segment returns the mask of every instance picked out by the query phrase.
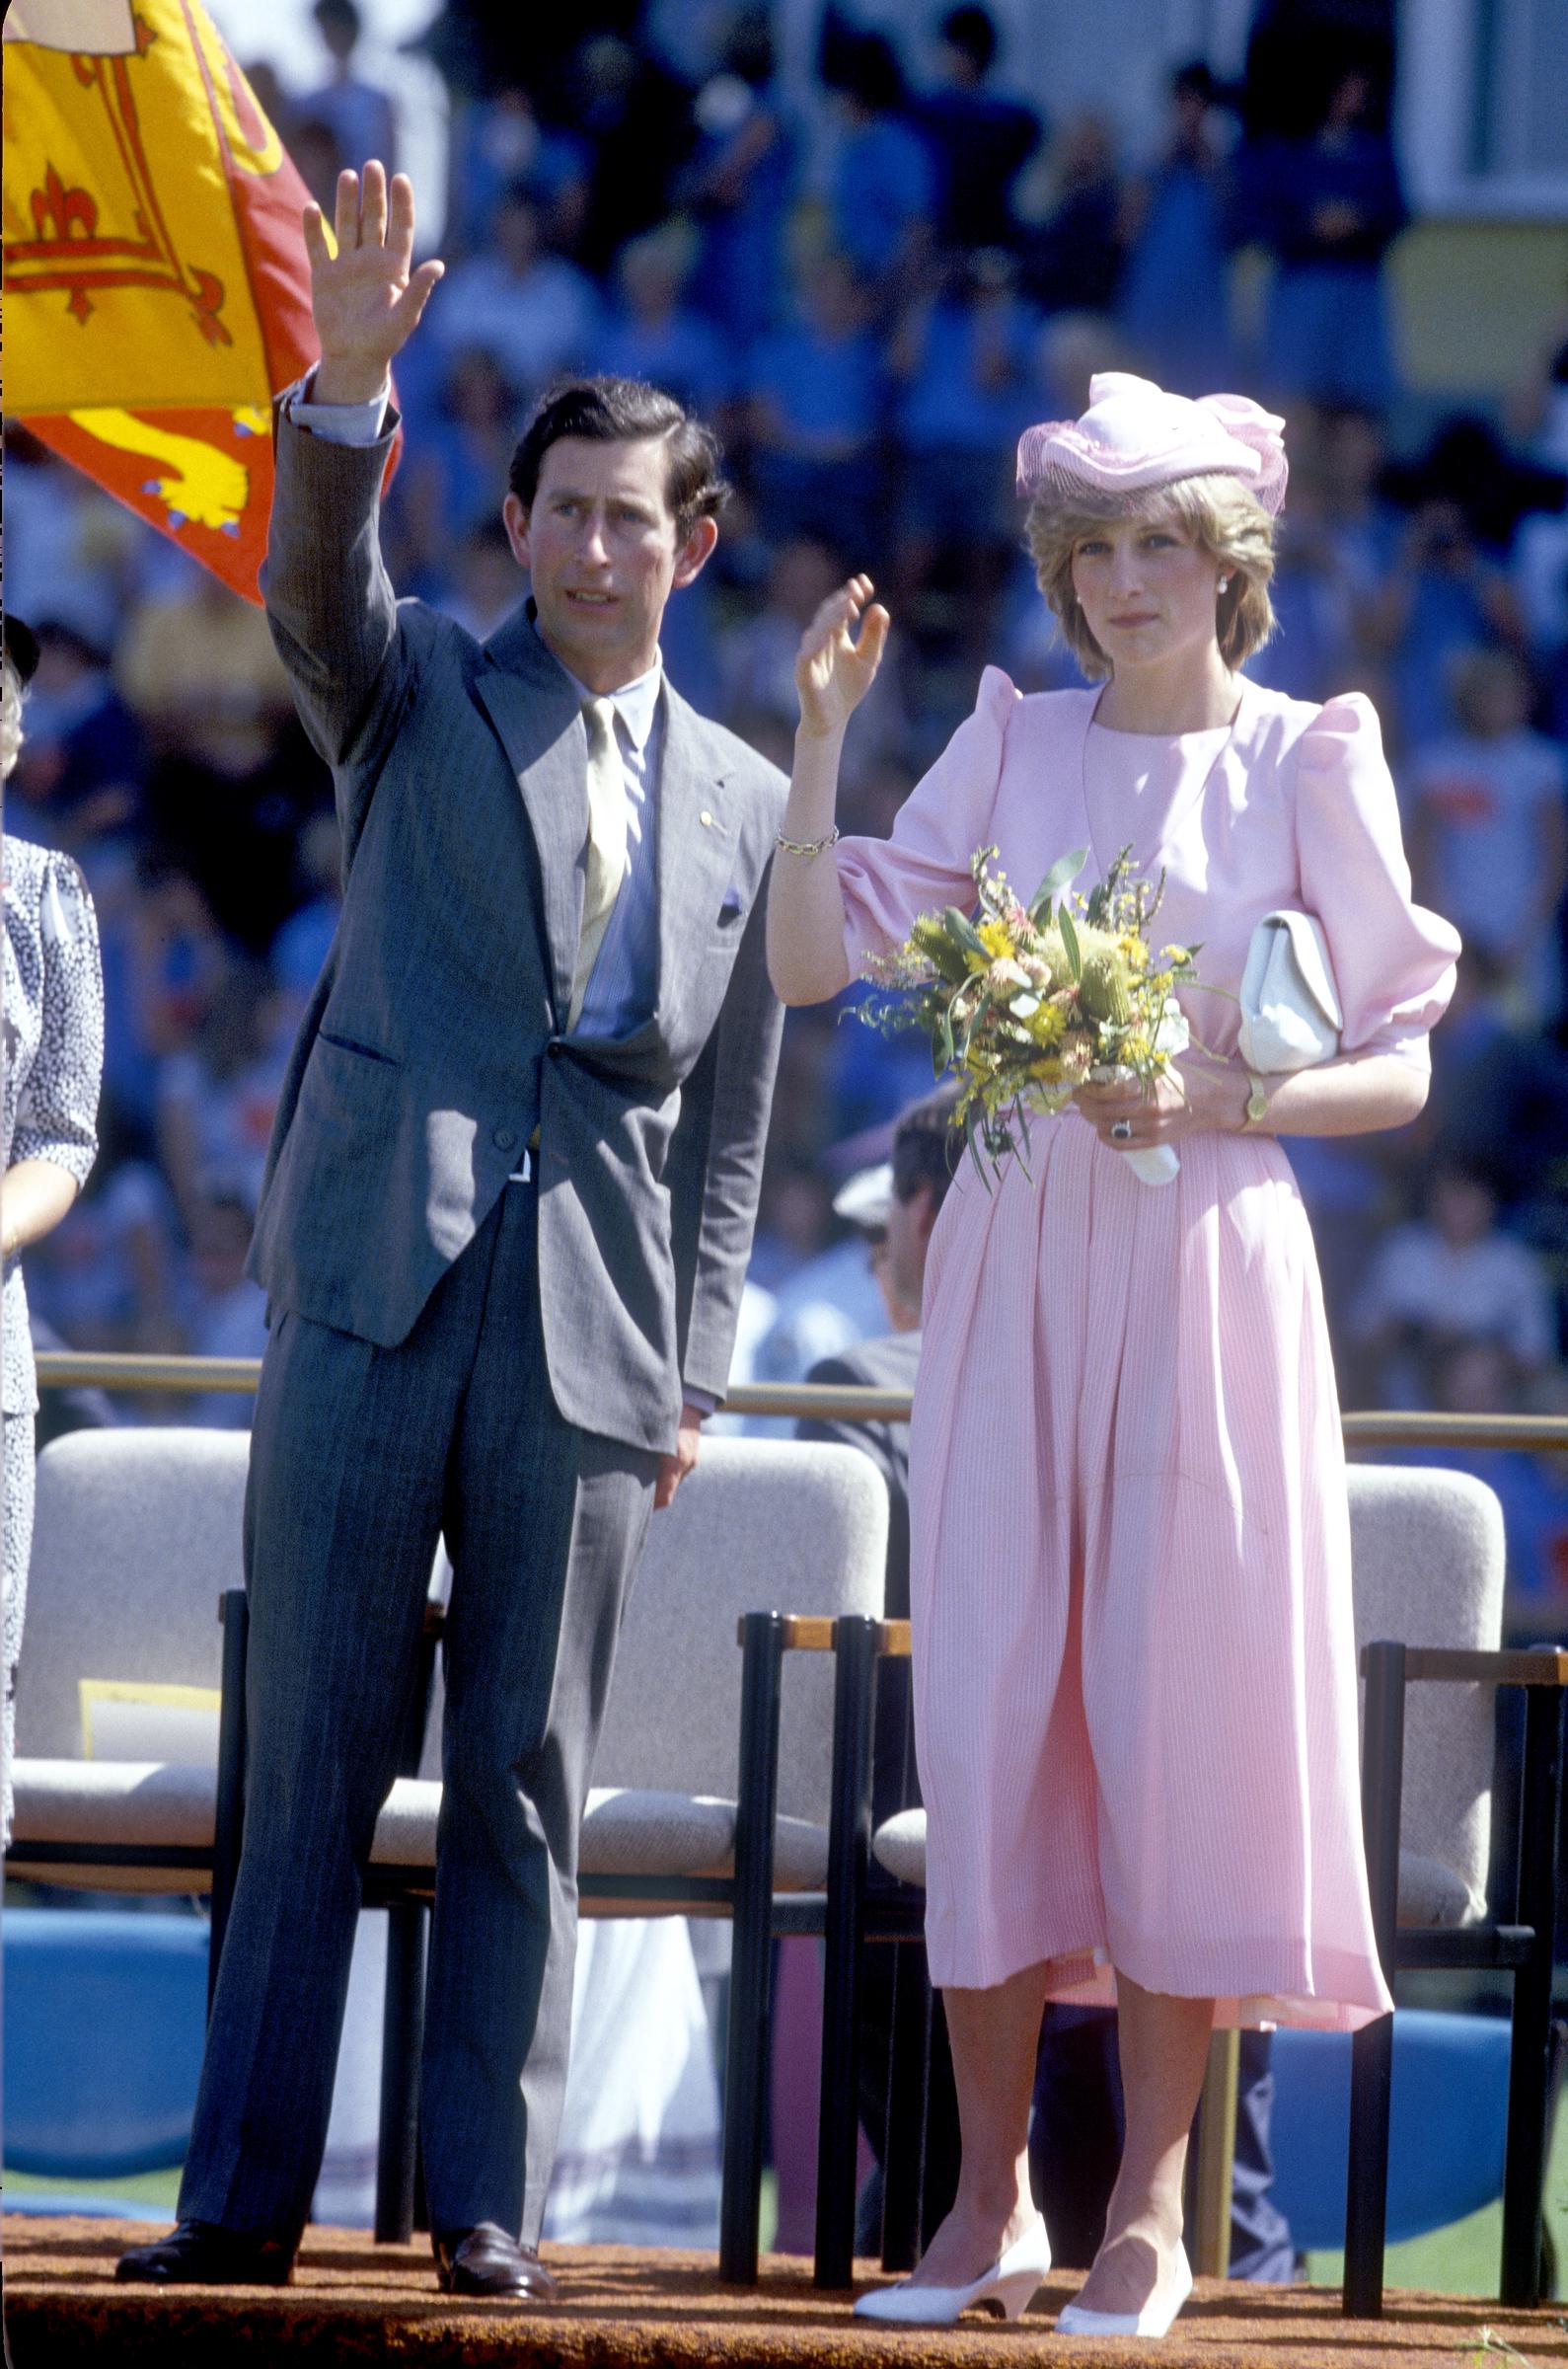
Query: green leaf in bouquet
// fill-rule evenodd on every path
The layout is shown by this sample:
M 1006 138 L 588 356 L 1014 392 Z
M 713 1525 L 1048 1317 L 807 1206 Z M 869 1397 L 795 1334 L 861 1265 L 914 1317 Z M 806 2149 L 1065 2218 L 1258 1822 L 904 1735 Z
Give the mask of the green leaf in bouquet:
M 990 955 L 978 931 L 966 916 L 957 907 L 949 906 L 944 909 L 943 919 L 948 936 L 965 954 L 977 956 L 989 964 Z
M 1043 917 L 1048 921 L 1051 917 L 1051 908 L 1056 898 L 1080 873 L 1088 859 L 1088 850 L 1083 848 L 1063 856 L 1047 872 L 1028 906 L 1031 919 L 1038 921 Z
M 964 1131 L 968 1147 L 976 1169 L 988 1192 L 994 1188 L 987 1175 L 983 1147 L 984 1125 L 980 1102 L 976 1098 L 969 1101 L 964 1111 Z
M 955 1061 L 955 1046 L 951 1005 L 949 1004 L 939 1012 L 933 1047 L 934 1075 L 939 1078 Z
M 913 927 L 909 943 L 915 954 L 929 962 L 949 985 L 958 984 L 970 974 L 963 949 L 953 943 L 939 914 L 928 913 L 919 917 Z
M 1057 914 L 1057 925 L 1061 934 L 1070 971 L 1075 983 L 1082 975 L 1082 958 L 1078 934 L 1068 906 L 1065 901 Z

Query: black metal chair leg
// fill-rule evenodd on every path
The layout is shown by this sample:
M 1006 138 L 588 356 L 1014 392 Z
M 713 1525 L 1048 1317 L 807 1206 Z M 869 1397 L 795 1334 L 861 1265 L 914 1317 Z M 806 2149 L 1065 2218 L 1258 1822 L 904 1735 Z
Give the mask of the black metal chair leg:
M 207 2006 L 210 2015 L 221 1953 L 237 1878 L 243 1839 L 247 1722 L 245 1698 L 248 1637 L 248 1600 L 244 1589 L 230 1589 L 220 1598 L 219 1617 L 223 1629 L 220 1719 L 215 1798 Z
M 722 2149 L 719 2268 L 725 2280 L 753 2285 L 757 2279 L 764 2098 L 771 2020 L 773 1876 L 784 1627 L 778 1613 L 748 1614 L 743 1623 L 743 1658 L 731 1970 Z
M 884 2186 L 881 2262 L 884 2270 L 906 2274 L 920 2258 L 921 2201 L 931 2031 L 932 1999 L 923 1942 L 910 1941 L 885 1944 L 895 1951 L 886 2131 L 883 2157 Z
M 857 2198 L 859 1994 L 864 1897 L 870 1847 L 872 1697 L 876 1655 L 876 1624 L 866 1616 L 844 1616 L 835 1627 L 835 1715 L 824 1975 L 824 2010 L 818 2136 L 814 2280 L 819 2288 L 841 2289 L 852 2284 Z
M 402 1902 L 388 1909 L 388 1942 L 374 2236 L 377 2243 L 407 2244 L 413 2230 L 418 2137 L 419 2066 L 424 2002 L 426 1907 L 420 1902 Z
M 1381 2316 L 1387 2192 L 1393 2036 L 1391 2015 L 1359 2029 L 1353 2041 L 1343 2310 L 1348 2317 L 1371 2318 Z M 1381 1642 L 1367 1648 L 1363 1769 L 1363 1822 L 1374 1931 L 1385 1978 L 1391 1986 L 1394 1972 L 1404 1711 L 1405 1649 L 1402 1643 Z
M 1507 2149 L 1505 2169 L 1501 2299 L 1508 2306 L 1532 2306 L 1540 2299 L 1541 2224 L 1545 2172 L 1551 2039 L 1551 2003 L 1557 1900 L 1557 1842 L 1561 1796 L 1563 1698 L 1559 1689 L 1533 1686 L 1527 1689 L 1526 1734 L 1520 1827 L 1519 1922 L 1531 1928 L 1534 1937 L 1528 1962 L 1515 1974 Z

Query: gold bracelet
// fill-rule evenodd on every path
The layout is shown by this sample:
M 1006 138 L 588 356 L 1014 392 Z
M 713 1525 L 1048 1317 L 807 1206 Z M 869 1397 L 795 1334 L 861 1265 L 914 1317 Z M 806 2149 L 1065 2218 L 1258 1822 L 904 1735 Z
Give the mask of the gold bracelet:
M 835 825 L 827 835 L 810 841 L 799 841 L 789 838 L 781 832 L 776 834 L 776 845 L 786 854 L 802 858 L 813 858 L 833 846 L 840 838 L 840 829 Z

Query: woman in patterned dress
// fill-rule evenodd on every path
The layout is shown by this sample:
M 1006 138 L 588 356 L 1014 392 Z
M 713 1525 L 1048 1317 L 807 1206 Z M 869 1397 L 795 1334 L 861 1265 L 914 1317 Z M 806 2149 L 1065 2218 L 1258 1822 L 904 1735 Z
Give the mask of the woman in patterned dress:
M 0 1839 L 10 1845 L 16 1675 L 22 1641 L 34 1508 L 34 1433 L 37 1397 L 20 1254 L 62 1220 L 91 1169 L 97 1146 L 96 1121 L 103 1059 L 104 999 L 95 912 L 81 873 L 68 858 L 6 834 L 3 842 L 5 926 L 3 995 L 4 1072 L 0 1124 L 5 1176 L 0 1190 L 0 1245 L 5 1272 L 0 1314 L 0 1403 L 3 1407 L 3 1703 L 0 1707 Z M 10 777 L 23 741 L 23 690 L 37 663 L 37 641 L 19 618 L 7 617 L 0 670 L 0 781 Z
M 1123 374 L 1100 376 L 1083 419 L 1028 430 L 1018 456 L 1038 581 L 1093 687 L 1025 698 L 988 667 L 975 712 L 902 807 L 889 841 L 844 840 L 829 857 L 841 736 L 880 658 L 888 621 L 859 576 L 825 603 L 801 645 L 796 767 L 770 894 L 770 967 L 786 1002 L 820 1001 L 904 938 L 918 912 L 972 901 L 971 855 L 989 845 L 1024 896 L 1066 850 L 1088 847 L 1085 888 L 1130 842 L 1142 867 L 1167 877 L 1159 940 L 1200 945 L 1203 988 L 1182 991 L 1197 1050 L 1147 1098 L 1110 1085 L 1085 1090 L 988 1192 L 966 1165 L 933 1235 L 911 1445 L 914 1711 L 928 1830 L 928 1949 L 951 2035 L 964 2151 L 958 2198 L 911 2281 L 860 2299 L 867 2317 L 943 2322 L 980 2299 L 1021 2312 L 1050 2259 L 1026 2176 L 1028 2102 L 1042 2003 L 1116 2001 L 1127 2106 L 1125 2150 L 1100 2251 L 1065 2331 L 1163 2333 L 1191 2284 L 1181 2241 L 1181 2169 L 1213 2025 L 1291 2023 L 1351 2029 L 1388 2007 L 1371 1925 L 1360 1832 L 1348 1518 L 1337 1400 L 1311 1238 L 1281 1136 L 1366 1132 L 1409 1122 L 1426 1100 L 1428 1032 L 1451 994 L 1456 934 L 1414 903 L 1375 713 L 1358 693 L 1315 707 L 1249 684 L 1239 667 L 1270 633 L 1273 522 L 1286 489 L 1282 423 L 1240 397 L 1189 401 Z M 1323 924 L 1344 1015 L 1337 1057 L 1287 1077 L 1252 1077 L 1238 1054 L 1236 993 L 1254 926 L 1280 907 L 1312 911 Z M 1175 1181 L 1147 1186 L 1120 1152 L 1179 1145 Z

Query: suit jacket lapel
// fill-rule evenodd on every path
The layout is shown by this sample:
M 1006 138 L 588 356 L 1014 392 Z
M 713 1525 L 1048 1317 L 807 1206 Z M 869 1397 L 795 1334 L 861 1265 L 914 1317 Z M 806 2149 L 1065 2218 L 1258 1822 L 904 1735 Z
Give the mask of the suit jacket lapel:
M 522 606 L 485 644 L 487 664 L 476 685 L 513 767 L 538 853 L 558 1025 L 564 1026 L 581 928 L 587 825 L 587 743 L 575 690 L 541 642 Z
M 664 744 L 657 795 L 656 854 L 658 965 L 653 1017 L 657 1023 L 677 998 L 680 979 L 692 969 L 691 943 L 695 932 L 713 932 L 725 889 L 735 875 L 738 853 L 738 819 L 721 771 L 706 762 L 702 722 L 666 681 Z

